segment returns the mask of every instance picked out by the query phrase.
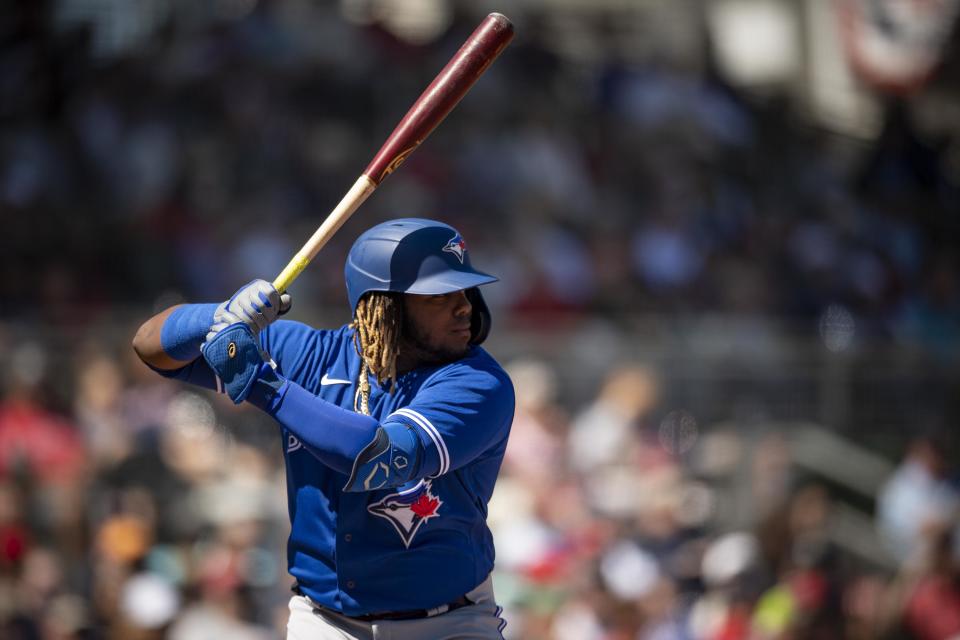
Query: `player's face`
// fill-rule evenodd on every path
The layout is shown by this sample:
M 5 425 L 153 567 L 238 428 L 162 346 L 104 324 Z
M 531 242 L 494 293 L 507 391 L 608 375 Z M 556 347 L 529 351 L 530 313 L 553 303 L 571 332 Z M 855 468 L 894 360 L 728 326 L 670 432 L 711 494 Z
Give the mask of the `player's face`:
M 458 359 L 467 353 L 469 347 L 472 307 L 463 290 L 440 295 L 425 295 L 405 294 L 404 299 L 405 320 L 404 325 L 404 348 L 417 364 L 429 364 L 447 362 Z

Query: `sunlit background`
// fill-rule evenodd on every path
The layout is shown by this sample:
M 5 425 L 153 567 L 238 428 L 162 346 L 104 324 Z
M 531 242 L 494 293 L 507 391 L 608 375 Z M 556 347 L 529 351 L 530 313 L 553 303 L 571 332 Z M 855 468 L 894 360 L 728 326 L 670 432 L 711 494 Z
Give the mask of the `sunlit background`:
M 0 407 L 0 637 L 9 640 L 283 638 L 290 582 L 282 553 L 288 526 L 279 437 L 268 417 L 208 393 L 159 379 L 136 360 L 128 344 L 139 322 L 176 301 L 220 301 L 253 277 L 274 278 L 356 178 L 417 96 L 488 11 L 503 11 L 517 26 L 514 42 L 425 144 L 369 199 L 293 286 L 293 319 L 333 328 L 349 320 L 342 270 L 346 250 L 362 230 L 390 216 L 440 217 L 461 229 L 477 266 L 502 278 L 484 290 L 495 320 L 488 348 L 511 372 L 519 400 L 511 441 L 489 516 L 498 551 L 494 580 L 510 640 L 960 639 L 960 485 L 957 481 L 960 378 L 960 56 L 955 26 L 959 0 L 481 0 L 6 0 L 0 9 L 0 350 L 4 361 Z

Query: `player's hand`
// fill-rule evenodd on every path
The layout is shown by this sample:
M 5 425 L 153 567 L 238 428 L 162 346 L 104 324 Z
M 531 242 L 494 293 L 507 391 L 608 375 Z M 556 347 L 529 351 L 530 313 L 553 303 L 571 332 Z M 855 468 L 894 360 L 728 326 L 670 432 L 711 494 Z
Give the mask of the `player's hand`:
M 211 368 L 222 382 L 225 393 L 237 404 L 246 399 L 257 379 L 268 370 L 272 371 L 269 355 L 262 350 L 257 337 L 245 322 L 238 321 L 210 334 L 202 347 L 202 355 Z
M 282 294 L 278 293 L 271 283 L 260 279 L 252 281 L 240 289 L 228 300 L 219 305 L 214 314 L 213 323 L 205 339 L 209 342 L 217 332 L 237 322 L 243 322 L 250 330 L 255 335 L 271 324 L 281 315 L 289 311 L 292 301 L 290 294 L 286 293 Z

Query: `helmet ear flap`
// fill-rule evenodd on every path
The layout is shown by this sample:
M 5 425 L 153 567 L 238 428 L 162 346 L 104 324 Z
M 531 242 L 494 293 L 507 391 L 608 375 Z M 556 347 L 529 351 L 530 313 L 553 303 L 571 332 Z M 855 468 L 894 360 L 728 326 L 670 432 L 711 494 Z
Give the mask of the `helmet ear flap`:
M 471 335 L 470 344 L 475 345 L 480 345 L 487 337 L 490 331 L 492 322 L 490 311 L 483 298 L 478 287 L 473 287 L 465 290 L 465 294 L 472 307 L 471 324 Z

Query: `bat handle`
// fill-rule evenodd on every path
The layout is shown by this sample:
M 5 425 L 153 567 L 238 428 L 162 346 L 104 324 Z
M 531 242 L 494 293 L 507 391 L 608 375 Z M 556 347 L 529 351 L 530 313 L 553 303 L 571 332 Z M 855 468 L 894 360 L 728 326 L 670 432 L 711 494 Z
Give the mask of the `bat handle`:
M 273 286 L 279 293 L 283 293 L 302 272 L 310 262 L 310 258 L 298 252 L 290 261 L 273 282 Z
M 295 255 L 274 281 L 273 286 L 278 292 L 283 293 L 302 272 L 319 251 L 346 221 L 377 187 L 376 183 L 363 173 L 335 208 L 321 225 L 299 251 Z

